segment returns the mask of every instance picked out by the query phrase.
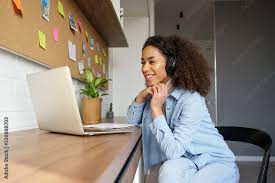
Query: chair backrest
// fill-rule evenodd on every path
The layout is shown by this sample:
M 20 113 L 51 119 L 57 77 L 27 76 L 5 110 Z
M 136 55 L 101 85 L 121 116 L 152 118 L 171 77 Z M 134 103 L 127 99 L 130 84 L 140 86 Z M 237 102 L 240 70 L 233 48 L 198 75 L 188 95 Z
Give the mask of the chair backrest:
M 272 140 L 269 134 L 261 130 L 243 127 L 227 126 L 218 126 L 216 127 L 225 140 L 232 141 L 236 141 L 250 143 L 256 145 L 260 147 L 266 151 L 266 150 L 270 149 L 270 148 L 272 144 Z
M 257 183 L 266 183 L 267 179 L 267 175 L 270 156 L 270 151 L 272 143 L 272 139 L 269 134 L 261 130 L 243 127 L 227 126 L 219 126 L 215 127 L 217 128 L 219 132 L 224 138 L 224 140 L 231 141 L 236 141 L 250 143 L 256 145 L 260 147 L 265 151 L 260 170 Z

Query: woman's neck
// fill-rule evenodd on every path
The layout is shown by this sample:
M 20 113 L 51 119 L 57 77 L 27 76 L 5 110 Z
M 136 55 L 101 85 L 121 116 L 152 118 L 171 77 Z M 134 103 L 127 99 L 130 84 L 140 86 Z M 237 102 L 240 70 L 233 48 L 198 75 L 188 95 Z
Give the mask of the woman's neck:
M 172 83 L 172 79 L 169 78 L 165 83 L 167 86 L 168 90 L 168 94 L 170 94 L 173 90 L 174 88 Z
M 161 83 L 166 83 L 172 79 L 169 77 L 167 77 L 164 79 L 163 80 Z

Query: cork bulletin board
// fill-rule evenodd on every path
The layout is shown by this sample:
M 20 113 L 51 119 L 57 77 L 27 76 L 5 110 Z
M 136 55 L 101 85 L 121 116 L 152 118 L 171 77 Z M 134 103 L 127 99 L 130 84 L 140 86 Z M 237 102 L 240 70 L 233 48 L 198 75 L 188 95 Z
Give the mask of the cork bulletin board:
M 0 0 L 0 20 L 1 24 L 0 35 L 0 47 L 11 51 L 38 63 L 45 65 L 51 68 L 63 66 L 69 66 L 72 76 L 77 79 L 82 80 L 82 77 L 79 70 L 79 66 L 78 62 L 83 61 L 85 69 L 90 67 L 95 75 L 107 78 L 108 68 L 108 50 L 106 42 L 102 39 L 100 35 L 90 23 L 80 10 L 73 0 L 49 0 L 50 4 L 49 9 L 49 22 L 42 17 L 42 0 L 20 0 L 22 10 L 20 11 L 15 3 L 11 0 Z M 75 44 L 76 50 L 76 62 L 69 58 L 68 43 L 70 41 Z M 46 42 L 46 48 L 41 47 L 40 45 L 38 33 L 39 31 L 44 33 Z M 69 19 L 69 14 L 73 15 L 78 31 L 75 31 L 70 28 Z M 62 3 L 64 12 L 64 17 L 59 12 L 58 3 Z M 54 35 L 53 30 L 58 28 L 58 41 Z M 85 56 L 83 55 L 82 48 L 83 43 L 86 46 Z M 91 39 L 94 39 L 94 49 L 90 48 Z M 78 22 L 80 22 L 80 26 L 79 28 Z

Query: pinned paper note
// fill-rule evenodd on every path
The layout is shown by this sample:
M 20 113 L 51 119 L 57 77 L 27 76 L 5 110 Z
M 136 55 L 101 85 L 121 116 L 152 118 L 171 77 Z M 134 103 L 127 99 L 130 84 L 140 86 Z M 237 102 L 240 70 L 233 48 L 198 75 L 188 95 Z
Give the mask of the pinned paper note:
M 103 71 L 104 75 L 106 72 L 106 68 L 104 67 L 106 67 L 104 63 L 103 65 Z
M 41 0 L 42 14 L 42 16 L 45 20 L 49 21 L 49 17 L 50 5 L 50 0 Z
M 90 41 L 90 49 L 93 50 L 94 50 L 94 40 L 91 36 Z
M 71 60 L 76 61 L 76 45 L 74 44 L 70 41 L 68 41 L 68 45 L 69 57 Z
M 70 28 L 74 30 L 74 31 L 78 31 L 75 23 L 74 16 L 73 18 L 72 14 L 69 14 L 69 20 Z
M 82 74 L 84 73 L 84 63 L 85 62 L 82 61 L 78 62 L 78 65 L 79 73 Z
M 45 51 L 46 47 L 46 37 L 44 33 L 39 30 L 38 33 L 39 43 L 40 47 L 42 47 Z
M 82 54 L 85 58 L 86 52 L 86 46 L 85 42 L 82 42 Z
M 89 57 L 88 56 L 87 62 L 88 68 L 91 68 L 92 66 L 91 62 L 91 58 Z
M 56 41 L 58 41 L 59 35 L 59 29 L 57 28 L 53 28 L 53 33 L 55 42 Z
M 15 4 L 16 9 L 22 13 L 22 11 L 21 0 L 13 0 L 14 6 Z
M 77 22 L 80 32 L 82 32 L 82 25 L 80 21 L 81 20 L 77 20 Z
M 99 64 L 99 62 L 97 54 L 95 56 L 95 63 L 98 64 Z
M 103 51 L 103 56 L 106 57 L 106 53 L 104 47 L 102 51 Z
M 62 2 L 59 0 L 58 1 L 58 11 L 61 16 L 62 14 L 62 17 L 65 17 L 65 15 Z

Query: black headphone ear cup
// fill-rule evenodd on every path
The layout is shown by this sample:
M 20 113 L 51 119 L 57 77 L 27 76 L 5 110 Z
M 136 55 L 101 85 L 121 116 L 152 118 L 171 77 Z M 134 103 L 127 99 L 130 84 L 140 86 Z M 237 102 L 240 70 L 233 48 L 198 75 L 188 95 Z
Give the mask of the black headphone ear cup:
M 172 75 L 174 71 L 175 63 L 175 59 L 172 57 L 170 57 L 168 61 L 167 63 L 166 61 L 166 72 L 168 76 L 172 76 Z

